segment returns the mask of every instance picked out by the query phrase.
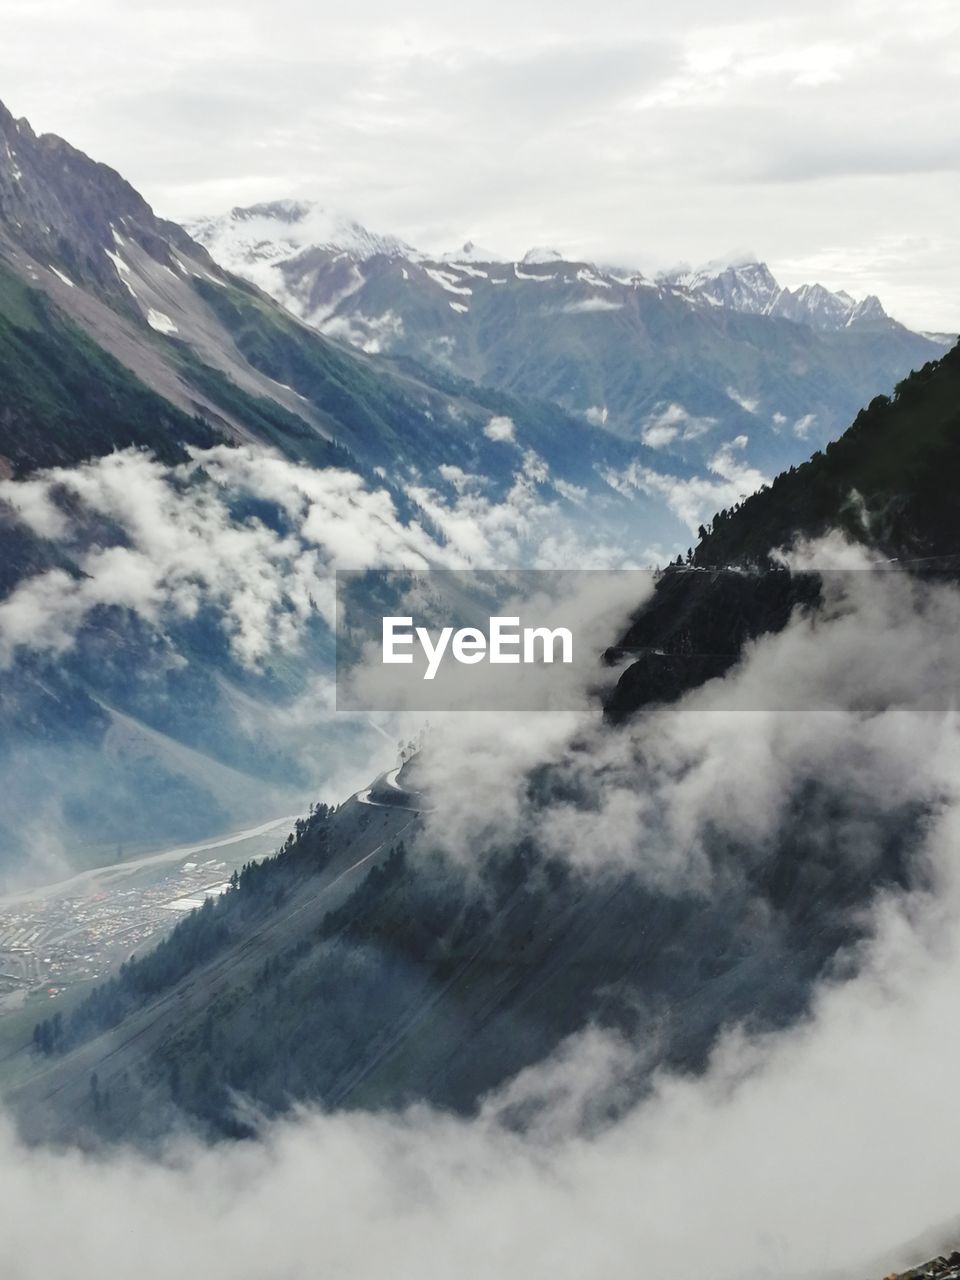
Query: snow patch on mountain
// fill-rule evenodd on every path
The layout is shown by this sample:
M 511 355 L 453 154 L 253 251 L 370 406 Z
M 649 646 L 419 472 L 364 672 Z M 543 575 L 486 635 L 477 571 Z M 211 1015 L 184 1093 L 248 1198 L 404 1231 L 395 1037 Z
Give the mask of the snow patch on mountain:
M 590 286 L 607 289 L 611 288 L 612 284 L 610 280 L 605 278 L 589 268 L 582 268 L 577 271 L 577 280 Z
M 158 311 L 153 308 L 149 308 L 147 312 L 147 323 L 156 331 L 166 336 L 178 333 L 178 328 L 170 318 L 163 313 Z
M 514 263 L 513 268 L 515 279 L 545 283 L 557 279 L 556 273 L 546 274 L 528 273 L 521 271 L 520 264 Z
M 458 276 L 449 272 L 427 267 L 425 271 L 429 278 L 446 291 L 455 294 L 468 296 L 472 295 L 472 288 L 463 285 Z

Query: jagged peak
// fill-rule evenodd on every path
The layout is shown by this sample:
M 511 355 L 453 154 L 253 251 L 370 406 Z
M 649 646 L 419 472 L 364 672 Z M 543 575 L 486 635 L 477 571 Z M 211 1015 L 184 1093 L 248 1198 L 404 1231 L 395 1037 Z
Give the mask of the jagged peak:
M 888 320 L 889 318 L 879 298 L 871 294 L 853 305 L 848 322 L 850 324 L 866 320 Z

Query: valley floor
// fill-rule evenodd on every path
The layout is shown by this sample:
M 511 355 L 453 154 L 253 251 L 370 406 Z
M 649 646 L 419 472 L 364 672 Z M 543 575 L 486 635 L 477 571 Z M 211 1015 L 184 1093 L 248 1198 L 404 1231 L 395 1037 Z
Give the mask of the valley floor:
M 419 811 L 406 805 L 394 773 L 346 802 L 337 813 L 338 853 L 321 874 L 311 877 L 285 905 L 252 931 L 237 951 L 231 951 L 186 979 L 161 998 L 126 1019 L 116 1033 L 108 1032 L 85 1044 L 65 1059 L 37 1059 L 29 1035 L 38 1016 L 51 1016 L 47 999 L 35 1006 L 29 1033 L 19 1018 L 19 1043 L 9 1046 L 1 1079 L 28 1135 L 44 1137 L 55 1113 L 62 1116 L 80 1110 L 87 1097 L 93 1072 L 105 1088 L 125 1078 L 125 1074 L 169 1037 L 172 1012 L 179 1028 L 200 1017 L 222 993 L 253 975 L 280 946 L 288 947 L 315 932 L 325 915 L 342 903 L 417 818 Z M 174 924 L 180 912 L 201 904 L 203 895 L 223 891 L 229 870 L 223 857 L 200 861 L 201 853 L 225 850 L 232 842 L 224 841 L 143 860 L 141 877 L 135 877 L 136 868 L 104 868 L 101 878 L 78 877 L 87 889 L 94 885 L 93 903 L 120 899 L 136 924 L 129 927 L 148 931 L 158 911 Z M 237 835 L 233 850 L 243 849 L 243 861 L 273 850 L 289 818 Z M 56 893 L 45 904 L 67 917 L 77 906 L 74 898 Z M 169 926 L 164 919 L 148 940 L 156 943 Z M 130 888 L 131 878 L 147 878 L 140 888 Z M 104 883 L 123 886 L 110 893 L 101 888 Z M 394 803 L 384 803 L 378 797 L 387 791 Z M 159 882 L 155 877 L 158 865 L 166 870 Z M 85 992 L 92 985 L 88 979 L 81 984 Z M 260 843 L 256 855 L 249 846 Z M 0 1018 L 0 1048 L 4 1039 Z M 119 958 L 114 948 L 113 965 Z

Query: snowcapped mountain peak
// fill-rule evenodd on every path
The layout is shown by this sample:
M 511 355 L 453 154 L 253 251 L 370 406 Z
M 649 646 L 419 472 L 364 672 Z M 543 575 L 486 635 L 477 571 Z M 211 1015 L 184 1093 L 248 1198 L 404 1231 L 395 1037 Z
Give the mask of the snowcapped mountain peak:
M 867 321 L 868 322 L 885 321 L 889 319 L 877 295 L 869 295 L 859 302 L 850 299 L 851 307 L 850 313 L 846 322 L 848 326 L 854 323 Z
M 819 283 L 803 284 L 792 290 L 779 284 L 767 264 L 749 254 L 712 261 L 695 270 L 685 265 L 659 275 L 658 282 L 699 303 L 749 314 L 779 317 L 826 332 L 864 323 L 891 323 L 878 299 L 874 295 L 859 302 L 845 291 L 831 291 Z
M 310 202 L 285 199 L 272 202 L 266 202 L 247 207 L 234 207 L 231 211 L 229 217 L 238 222 L 246 222 L 258 219 L 266 219 L 295 224 L 305 220 L 315 207 Z
M 482 265 L 509 261 L 469 239 L 457 249 L 440 254 L 420 252 L 396 236 L 372 232 L 349 215 L 314 202 L 292 198 L 235 208 L 219 217 L 199 218 L 185 223 L 187 231 L 225 268 L 250 279 L 312 322 L 356 294 L 375 259 L 390 259 L 405 282 L 410 279 L 410 267 L 437 264 L 483 277 Z M 859 302 L 843 290 L 832 291 L 817 282 L 792 288 L 782 287 L 766 263 L 753 252 L 737 251 L 694 268 L 685 263 L 657 275 L 654 282 L 634 271 L 574 271 L 578 284 L 590 290 L 654 285 L 694 306 L 788 320 L 826 333 L 864 324 L 876 327 L 893 324 L 874 295 Z M 577 265 L 555 248 L 541 245 L 529 248 L 519 261 L 518 267 Z M 459 316 L 464 314 L 471 285 L 462 280 L 457 288 L 467 291 L 449 303 Z M 612 309 L 612 299 L 590 297 L 583 314 Z M 326 299 L 318 308 L 303 299 L 321 293 Z M 384 302 L 383 317 L 392 311 Z
M 736 262 L 729 259 L 715 260 L 697 269 L 681 269 L 659 277 L 663 282 L 683 292 L 696 295 L 710 305 L 756 314 L 765 314 L 780 291 L 780 286 L 765 263 L 752 258 L 741 257 Z
M 478 245 L 473 240 L 468 240 L 458 249 L 442 254 L 438 260 L 447 263 L 494 263 L 503 261 L 501 256 Z
M 890 323 L 889 319 L 879 300 L 874 295 L 858 302 L 844 291 L 834 292 L 817 283 L 800 286 L 794 290 L 783 288 L 768 313 L 806 324 L 821 331 L 831 331 L 863 323 Z
M 313 202 L 286 199 L 232 209 L 227 215 L 190 219 L 184 224 L 189 233 L 202 244 L 220 264 L 241 274 L 253 264 L 285 261 L 308 249 L 320 249 L 344 253 L 359 261 L 379 255 L 391 257 L 410 257 L 415 251 L 397 237 L 371 232 L 350 216 Z
M 563 255 L 554 248 L 541 246 L 530 248 L 521 258 L 521 265 L 543 265 L 563 261 Z

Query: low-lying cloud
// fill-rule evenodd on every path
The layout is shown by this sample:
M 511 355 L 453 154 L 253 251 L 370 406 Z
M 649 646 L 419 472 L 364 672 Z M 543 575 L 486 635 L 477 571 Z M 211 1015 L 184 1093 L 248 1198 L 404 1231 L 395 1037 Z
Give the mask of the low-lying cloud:
M 941 695 L 957 676 L 958 591 L 872 571 L 861 553 L 832 541 L 796 552 L 795 564 L 855 568 L 843 590 L 829 588 L 819 617 L 797 616 L 781 634 L 756 641 L 733 672 L 688 695 L 678 707 L 651 710 L 623 729 L 606 729 L 582 714 L 497 720 L 495 730 L 479 716 L 434 725 L 419 770 L 445 820 L 426 835 L 458 855 L 528 836 L 587 871 L 601 864 L 644 878 L 659 891 L 713 887 L 708 831 L 728 836 L 755 858 L 765 858 L 788 816 L 822 824 L 835 862 L 870 859 L 885 823 L 906 807 L 921 811 L 909 883 L 856 906 L 866 938 L 815 994 L 809 1016 L 785 1032 L 758 1034 L 731 1027 L 700 1077 L 656 1072 L 649 1093 L 623 1114 L 624 1083 L 651 1050 L 589 1028 L 487 1099 L 472 1120 L 418 1107 L 399 1115 L 303 1111 L 264 1126 L 261 1142 L 210 1148 L 177 1139 L 162 1162 L 122 1150 L 94 1155 L 22 1147 L 8 1130 L 0 1139 L 0 1198 L 8 1222 L 0 1243 L 4 1272 L 16 1280 L 62 1275 L 81 1280 L 120 1280 L 133 1268 L 146 1280 L 182 1271 L 233 1280 L 330 1274 L 375 1280 L 384 1275 L 557 1280 L 667 1273 L 680 1278 L 876 1275 L 909 1261 L 898 1248 L 960 1210 L 960 1131 L 955 1120 L 956 991 L 960 980 L 960 883 L 953 854 L 960 836 L 960 722 Z M 523 781 L 545 763 L 589 800 L 586 819 L 570 806 L 535 812 Z M 797 799 L 811 783 L 828 790 L 848 806 L 832 816 L 805 814 Z M 832 710 L 775 710 L 785 683 L 791 698 L 835 698 Z M 536 1117 L 525 1132 L 512 1123 L 519 1109 Z M 931 1253 L 951 1241 L 933 1233 Z M 57 1231 L 43 1225 L 52 1205 Z
M 768 478 L 754 466 L 743 461 L 737 455 L 748 444 L 748 437 L 740 435 L 718 449 L 706 462 L 708 474 L 685 478 L 654 470 L 638 461 L 633 462 L 621 473 L 607 471 L 604 477 L 615 491 L 628 494 L 632 491 L 663 499 L 669 509 L 694 532 L 719 510 L 730 507 L 769 482 Z M 674 424 L 654 424 L 651 438 L 643 441 L 653 447 L 661 447 L 675 440 Z
M 355 473 L 340 469 L 311 470 L 258 447 L 194 450 L 190 463 L 164 466 L 145 453 L 129 449 L 70 469 L 57 468 L 20 481 L 0 481 L 0 499 L 23 526 L 67 554 L 76 569 L 55 567 L 22 579 L 0 605 L 0 665 L 8 666 L 19 649 L 61 654 L 97 608 L 110 606 L 129 610 L 153 626 L 194 618 L 206 607 L 215 611 L 235 659 L 244 667 L 257 667 L 272 650 L 295 651 L 305 623 L 316 613 L 330 626 L 333 620 L 332 573 L 338 568 L 466 568 L 473 564 L 617 564 L 625 560 L 623 549 L 579 535 L 559 507 L 546 464 L 530 449 L 519 458 L 513 481 L 501 497 L 485 492 L 486 483 L 454 467 L 439 468 L 439 474 L 454 490 L 452 497 L 423 479 L 408 482 L 405 493 L 429 519 L 402 518 L 387 487 L 373 488 Z M 512 441 L 512 424 L 508 418 L 493 418 L 486 431 L 494 441 Z M 263 504 L 281 515 L 273 520 Z
M 726 675 L 690 692 L 675 706 L 652 706 L 622 728 L 610 729 L 588 696 L 580 713 L 498 718 L 495 735 L 482 714 L 437 718 L 417 768 L 424 788 L 438 800 L 427 825 L 427 839 L 453 857 L 472 860 L 484 852 L 528 841 L 586 871 L 615 868 L 663 891 L 708 891 L 714 871 L 710 850 L 718 839 L 738 842 L 747 869 L 751 857 L 762 860 L 795 816 L 805 790 L 814 784 L 836 798 L 838 808 L 825 828 L 841 857 L 869 864 L 881 843 L 880 831 L 916 804 L 932 811 L 958 794 L 954 778 L 960 775 L 960 733 L 951 707 L 960 685 L 960 659 L 952 638 L 960 625 L 960 594 L 950 585 L 919 583 L 907 574 L 877 571 L 865 553 L 833 537 L 788 556 L 794 567 L 827 569 L 822 607 L 815 613 L 798 609 L 785 630 L 748 645 L 739 663 Z M 528 786 L 533 765 L 551 767 L 560 797 L 543 806 Z M 611 579 L 609 603 L 627 614 L 628 602 L 613 596 L 623 579 Z
M 0 1194 L 6 1215 L 0 1258 L 10 1280 L 68 1276 L 73 1280 L 120 1280 L 134 1270 L 146 1280 L 184 1273 L 224 1280 L 301 1279 L 318 1273 L 376 1280 L 385 1275 L 560 1280 L 665 1273 L 687 1280 L 702 1276 L 858 1276 L 907 1261 L 898 1246 L 956 1215 L 960 1186 L 954 1071 L 958 893 L 948 851 L 960 833 L 953 811 L 931 830 L 930 851 L 942 870 L 940 901 L 925 897 L 880 902 L 858 979 L 824 987 L 810 1019 L 789 1032 L 761 1038 L 732 1033 L 719 1045 L 703 1078 L 658 1077 L 651 1094 L 621 1121 L 584 1135 L 583 1108 L 613 1090 L 635 1062 L 635 1053 L 620 1040 L 589 1032 L 486 1102 L 476 1120 L 460 1120 L 419 1107 L 399 1116 L 304 1111 L 266 1127 L 260 1142 L 209 1149 L 189 1142 L 174 1143 L 163 1163 L 125 1152 L 96 1155 L 22 1148 L 7 1130 L 0 1138 Z M 503 1121 L 530 1099 L 546 1101 L 534 1130 L 523 1136 Z M 44 1226 L 55 1205 L 57 1231 Z M 931 1252 L 947 1242 L 932 1234 Z

